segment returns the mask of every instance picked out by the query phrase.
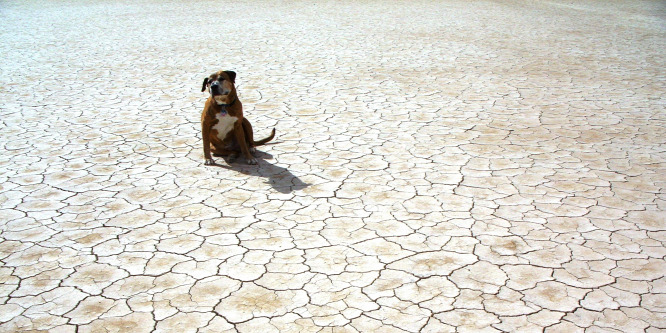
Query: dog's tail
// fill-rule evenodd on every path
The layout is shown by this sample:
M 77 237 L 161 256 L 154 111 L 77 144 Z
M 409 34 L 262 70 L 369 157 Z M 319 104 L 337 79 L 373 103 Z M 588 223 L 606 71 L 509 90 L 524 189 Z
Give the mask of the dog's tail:
M 275 136 L 275 128 L 273 128 L 271 133 L 269 137 L 263 139 L 258 141 L 254 141 L 253 144 L 254 146 L 258 146 L 263 145 L 272 140 Z

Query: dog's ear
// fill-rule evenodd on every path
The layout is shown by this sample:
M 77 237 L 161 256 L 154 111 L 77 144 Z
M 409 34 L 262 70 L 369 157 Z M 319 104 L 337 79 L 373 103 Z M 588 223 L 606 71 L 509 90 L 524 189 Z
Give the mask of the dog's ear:
M 204 92 L 206 89 L 206 87 L 208 83 L 208 78 L 205 78 L 203 82 L 202 89 L 201 91 Z
M 230 81 L 233 83 L 235 83 L 236 73 L 233 71 L 225 71 L 225 72 L 229 77 Z

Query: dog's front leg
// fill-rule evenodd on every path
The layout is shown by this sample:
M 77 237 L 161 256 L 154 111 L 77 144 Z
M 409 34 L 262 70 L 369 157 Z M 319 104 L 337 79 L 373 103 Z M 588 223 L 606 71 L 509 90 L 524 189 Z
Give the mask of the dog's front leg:
M 251 155 L 256 156 L 256 148 L 254 147 L 253 130 L 251 125 L 249 121 L 245 118 L 244 117 L 241 123 L 242 123 L 242 125 L 248 149 Z
M 237 142 L 238 142 L 242 154 L 245 158 L 248 164 L 254 165 L 258 163 L 256 159 L 251 155 L 248 148 L 248 144 L 245 139 L 245 135 L 242 124 L 242 120 L 237 120 L 234 126 L 234 130 Z
M 214 165 L 215 163 L 211 155 L 210 138 L 210 134 L 211 126 L 206 121 L 202 121 L 202 137 L 204 154 L 205 162 L 204 160 L 204 165 Z

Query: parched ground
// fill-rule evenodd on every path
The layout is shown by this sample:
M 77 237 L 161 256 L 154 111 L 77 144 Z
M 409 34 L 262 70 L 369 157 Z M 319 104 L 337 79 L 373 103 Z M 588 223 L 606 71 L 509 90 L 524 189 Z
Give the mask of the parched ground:
M 666 5 L 659 1 L 157 1 L 79 1 L 1 1 L 0 13 L 0 331 L 119 332 L 657 332 L 666 330 Z M 260 147 L 258 166 L 218 161 L 218 166 L 204 167 L 199 120 L 206 94 L 200 92 L 203 78 L 220 69 L 236 70 L 240 99 L 259 139 L 276 127 L 276 144 Z

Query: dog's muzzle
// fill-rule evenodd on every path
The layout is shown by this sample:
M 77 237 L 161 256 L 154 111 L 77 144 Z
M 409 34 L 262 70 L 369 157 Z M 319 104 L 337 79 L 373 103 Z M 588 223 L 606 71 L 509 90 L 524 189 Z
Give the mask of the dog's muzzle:
M 222 95 L 222 92 L 221 85 L 217 82 L 210 84 L 210 88 L 211 94 L 213 97 L 218 95 Z
M 227 89 L 224 88 L 222 84 L 218 81 L 213 81 L 210 86 L 210 90 L 211 94 L 213 97 L 221 95 L 227 95 L 231 93 L 231 90 Z

